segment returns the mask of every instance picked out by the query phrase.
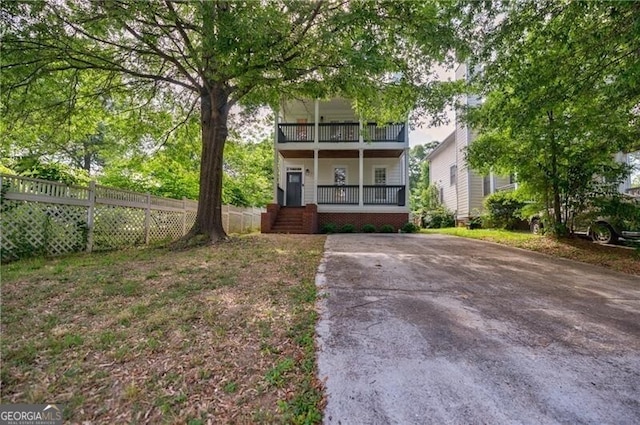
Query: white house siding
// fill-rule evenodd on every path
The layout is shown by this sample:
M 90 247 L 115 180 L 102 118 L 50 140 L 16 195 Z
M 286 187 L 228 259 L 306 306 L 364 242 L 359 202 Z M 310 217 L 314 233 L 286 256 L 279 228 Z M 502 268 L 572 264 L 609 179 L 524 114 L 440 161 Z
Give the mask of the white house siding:
M 458 219 L 466 219 L 469 215 L 470 210 L 469 203 L 469 171 L 464 157 L 468 139 L 468 132 L 466 126 L 456 125 L 456 150 L 457 176 L 457 183 L 456 187 L 457 193 L 457 213 L 456 215 Z
M 374 168 L 386 168 L 386 185 L 403 185 L 404 183 L 402 179 L 402 167 L 401 158 L 364 158 L 364 165 L 363 185 L 375 185 L 374 176 Z
M 469 169 L 469 199 L 468 203 L 469 207 L 467 215 L 465 215 L 465 218 L 472 217 L 476 216 L 482 213 L 483 209 L 483 201 L 485 195 L 483 191 L 483 177 L 474 171 Z
M 334 167 L 346 167 L 346 185 L 359 185 L 359 160 L 356 158 L 342 158 L 330 159 L 320 158 L 318 161 L 318 185 L 334 185 Z
M 456 145 L 453 140 L 449 141 L 445 140 L 446 146 L 443 147 L 430 158 L 429 177 L 430 184 L 436 185 L 439 189 L 442 188 L 443 192 L 443 203 L 451 212 L 456 212 L 457 208 L 456 189 L 457 183 L 450 185 L 450 167 L 456 164 Z

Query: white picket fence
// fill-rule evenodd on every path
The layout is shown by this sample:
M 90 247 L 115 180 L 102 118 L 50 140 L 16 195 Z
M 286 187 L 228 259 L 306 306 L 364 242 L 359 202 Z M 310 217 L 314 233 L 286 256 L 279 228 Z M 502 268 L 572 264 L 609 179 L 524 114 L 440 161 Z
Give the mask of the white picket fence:
M 2 260 L 11 260 L 31 255 L 57 255 L 71 252 L 108 250 L 178 239 L 189 231 L 195 220 L 198 205 L 196 201 L 171 199 L 98 185 L 92 181 L 88 187 L 67 185 L 60 183 L 11 175 L 0 174 L 0 233 L 1 247 L 0 252 Z M 260 229 L 260 216 L 264 210 L 257 208 L 240 208 L 232 206 L 222 206 L 223 228 L 228 233 L 245 233 Z

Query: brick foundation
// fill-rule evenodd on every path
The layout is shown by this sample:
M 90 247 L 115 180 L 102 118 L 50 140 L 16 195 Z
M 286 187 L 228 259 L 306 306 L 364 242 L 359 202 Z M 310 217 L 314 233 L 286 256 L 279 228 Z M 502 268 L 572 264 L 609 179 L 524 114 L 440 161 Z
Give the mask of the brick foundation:
M 396 233 L 403 225 L 409 221 L 409 213 L 318 213 L 318 231 L 321 231 L 323 225 L 329 223 L 335 223 L 338 227 L 338 231 L 344 224 L 352 224 L 356 227 L 356 231 L 360 232 L 363 225 L 368 224 L 374 225 L 378 231 L 382 225 L 388 224 L 392 226 Z
M 277 217 L 280 207 L 278 204 L 272 204 L 268 204 L 266 208 L 266 212 L 261 214 L 261 233 L 270 233 L 273 226 Z
M 305 233 L 310 234 L 318 233 L 319 230 L 318 225 L 318 221 L 317 204 L 307 204 L 303 213 L 303 228 Z

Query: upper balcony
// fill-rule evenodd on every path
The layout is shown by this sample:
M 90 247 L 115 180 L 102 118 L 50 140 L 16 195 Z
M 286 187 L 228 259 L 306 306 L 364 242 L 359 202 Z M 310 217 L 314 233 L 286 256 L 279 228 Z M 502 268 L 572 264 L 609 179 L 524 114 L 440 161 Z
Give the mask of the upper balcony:
M 317 141 L 320 143 L 359 143 L 361 137 L 364 142 L 381 143 L 405 143 L 405 123 L 392 123 L 380 126 L 375 123 L 363 124 L 361 129 L 359 122 L 344 123 L 318 123 L 318 134 Z M 316 139 L 316 125 L 313 123 L 278 123 L 278 143 L 313 143 Z
M 373 149 L 396 150 L 405 148 L 408 143 L 407 136 L 407 129 L 405 123 L 390 123 L 382 125 L 372 122 L 362 122 L 353 109 L 351 103 L 347 99 L 335 98 L 328 100 L 292 100 L 284 102 L 278 115 L 277 136 L 277 142 L 280 150 L 298 149 L 302 151 L 309 149 L 352 149 L 357 148 L 357 144 L 366 144 L 365 149 L 369 150 Z

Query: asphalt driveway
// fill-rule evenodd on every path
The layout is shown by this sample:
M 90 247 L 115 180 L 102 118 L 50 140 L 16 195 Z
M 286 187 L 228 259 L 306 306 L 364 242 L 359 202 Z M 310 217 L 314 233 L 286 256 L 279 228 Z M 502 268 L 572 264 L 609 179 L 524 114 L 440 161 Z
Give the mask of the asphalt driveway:
M 327 401 L 325 424 L 640 424 L 640 279 L 592 266 L 484 242 L 441 235 L 375 235 L 332 235 L 327 238 L 325 258 L 317 277 L 322 292 L 321 317 L 318 325 L 319 375 L 326 380 Z

